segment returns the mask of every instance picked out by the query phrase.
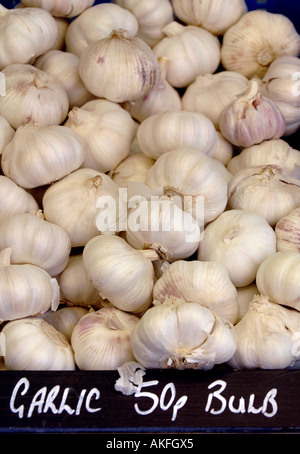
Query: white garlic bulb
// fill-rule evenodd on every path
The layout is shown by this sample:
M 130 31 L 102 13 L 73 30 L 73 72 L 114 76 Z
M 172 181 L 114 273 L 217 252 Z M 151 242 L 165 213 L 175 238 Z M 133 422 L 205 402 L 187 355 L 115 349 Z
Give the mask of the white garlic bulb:
M 104 300 L 108 300 L 114 306 L 124 311 L 139 314 L 145 311 L 152 303 L 152 295 L 155 276 L 152 263 L 143 252 L 135 249 L 131 246 L 121 237 L 114 235 L 100 235 L 91 239 L 85 246 L 83 252 L 83 263 L 89 278 Z
M 214 73 L 217 69 L 220 62 L 221 48 L 219 40 L 214 35 L 200 27 L 180 24 L 178 21 L 172 21 L 163 28 L 164 37 L 153 47 L 153 51 L 157 58 L 162 57 L 166 57 L 169 62 L 166 76 L 167 80 L 173 87 L 180 88 L 186 87 L 193 82 L 198 75 L 209 73 Z
M 141 152 L 135 152 L 137 153 L 130 154 L 123 160 L 118 165 L 115 169 L 110 172 L 109 174 L 114 182 L 120 187 L 133 187 L 134 184 L 145 183 L 145 181 L 148 171 L 152 166 L 155 162 L 155 160 L 147 156 Z
M 144 120 L 137 129 L 136 138 L 139 149 L 147 156 L 156 159 L 164 153 L 176 149 L 183 147 L 194 147 L 211 156 L 216 152 L 218 143 L 218 137 L 214 126 L 210 119 L 198 112 L 189 112 L 181 110 L 163 112 L 152 115 Z
M 12 128 L 8 121 L 2 116 L 0 116 L 0 160 L 3 151 L 7 144 L 13 139 L 15 132 L 14 128 Z
M 300 207 L 298 207 L 280 219 L 277 223 L 275 227 L 275 232 L 277 240 L 277 251 L 281 252 L 296 251 L 300 252 Z
M 217 129 L 219 129 L 219 120 L 222 110 L 241 93 L 245 92 L 250 81 L 240 73 L 231 71 L 221 71 L 213 74 L 208 73 L 198 76 L 186 89 L 182 97 L 182 109 L 188 111 L 199 112 L 208 117 L 214 124 Z
M 134 315 L 124 312 L 119 309 L 112 307 L 106 307 L 92 313 L 89 313 L 81 318 L 73 330 L 71 340 L 71 344 L 74 351 L 76 364 L 80 370 L 115 370 L 125 363 L 134 360 L 131 344 L 130 337 L 132 330 L 140 319 Z
M 74 131 L 61 125 L 38 126 L 34 124 L 29 124 L 18 127 L 11 142 L 5 148 L 2 154 L 1 164 L 4 175 L 9 177 L 20 186 L 24 188 L 33 188 L 50 184 L 64 177 L 80 167 L 84 160 L 85 155 L 84 144 L 80 136 Z
M 51 277 L 45 270 L 35 265 L 29 264 L 11 264 L 10 257 L 12 252 L 12 248 L 6 248 L 1 251 L 0 258 L 0 279 L 1 285 L 0 308 L 0 321 L 8 321 L 44 313 L 49 309 L 56 310 L 59 304 L 59 287 L 56 279 Z
M 87 308 L 76 306 L 70 307 L 62 307 L 55 311 L 48 310 L 48 311 L 40 317 L 44 320 L 65 336 L 68 342 L 71 343 L 71 339 L 72 333 L 75 327 L 81 318 L 85 315 L 89 313 L 89 311 Z
M 214 163 L 220 172 L 227 184 L 229 183 L 233 176 L 231 173 L 223 163 L 218 159 L 213 157 L 212 160 L 213 158 Z
M 44 320 L 40 318 L 23 318 L 23 319 L 11 321 L 4 326 L 2 332 L 5 336 L 6 346 L 5 365 L 7 370 L 24 371 L 24 370 L 43 371 L 74 371 L 76 367 L 74 357 L 74 353 L 71 346 L 64 336 L 52 326 Z
M 112 170 L 124 159 L 128 156 L 132 142 L 136 133 L 137 126 L 129 114 L 118 104 L 105 99 L 97 99 L 89 101 L 80 107 L 75 107 L 69 111 L 67 120 L 64 125 L 70 128 L 81 137 L 84 143 L 85 156 L 81 167 L 92 168 L 100 172 L 105 173 Z
M 262 295 L 266 296 L 274 303 L 293 308 L 299 311 L 300 307 L 299 282 L 300 262 L 300 253 L 297 251 L 277 252 L 263 261 L 258 268 L 256 278 L 256 284 L 259 291 Z
M 227 269 L 219 263 L 210 261 L 204 262 L 193 260 L 189 261 L 185 260 L 177 260 L 167 267 L 160 278 L 156 282 L 153 289 L 153 304 L 155 305 L 163 303 L 166 297 L 174 296 L 182 299 L 188 302 L 198 303 L 210 309 L 212 312 L 234 324 L 237 320 L 239 312 L 239 308 L 237 298 L 237 290 L 231 281 Z
M 180 0 L 172 0 L 171 2 L 175 13 L 178 18 L 186 24 L 197 25 L 207 30 L 216 35 L 223 35 L 226 30 L 240 19 L 241 16 L 247 12 L 247 3 L 243 0 L 199 0 L 195 2 L 194 0 L 185 0 L 184 2 Z
M 242 318 L 247 312 L 249 308 L 249 306 L 255 295 L 259 294 L 257 287 L 255 282 L 243 287 L 237 287 L 237 298 L 239 310 L 238 316 L 238 320 L 236 321 L 240 321 Z
M 61 17 L 54 17 L 57 27 L 58 32 L 57 35 L 56 39 L 54 43 L 49 49 L 50 50 L 64 50 L 65 48 L 65 39 L 67 31 L 69 25 L 69 21 L 67 18 Z
M 263 216 L 253 212 L 233 209 L 233 210 L 224 211 L 218 218 L 206 226 L 203 237 L 199 245 L 198 254 L 198 259 L 202 261 L 215 261 L 220 263 L 228 270 L 231 281 L 237 287 L 243 287 L 252 283 L 255 279 L 258 268 L 263 261 L 276 252 L 276 237 L 274 231 Z
M 114 30 L 123 29 L 128 31 L 133 38 L 138 32 L 139 26 L 137 18 L 128 10 L 113 3 L 100 3 L 89 7 L 73 20 L 69 24 L 66 34 L 65 40 L 66 44 L 66 51 L 74 54 L 79 57 L 85 48 L 91 43 L 107 37 Z
M 197 303 L 189 302 L 174 297 L 166 298 L 162 304 L 149 308 L 143 315 L 131 333 L 131 342 L 134 355 L 137 361 L 146 368 L 151 369 L 199 369 L 208 370 L 213 368 L 215 364 L 219 364 L 228 361 L 236 350 L 236 344 L 231 324 L 217 316 L 209 309 Z
M 19 63 L 20 64 L 33 63 L 36 57 L 47 51 L 55 42 L 58 32 L 57 26 L 54 18 L 50 13 L 40 8 L 16 8 L 8 9 L 0 4 L 0 70 L 4 69 L 7 65 Z
M 265 296 L 261 295 L 256 295 L 250 303 L 248 310 L 241 320 L 233 328 L 236 338 L 237 348 L 234 354 L 228 362 L 231 367 L 235 369 L 284 369 L 290 366 L 300 358 L 299 343 L 300 319 L 300 314 L 296 311 L 275 304 Z
M 159 78 L 160 70 L 157 59 L 152 50 L 144 41 L 137 37 L 131 37 L 127 30 L 113 30 L 109 36 L 90 44 L 82 53 L 79 62 L 79 75 L 89 92 L 100 98 L 104 98 L 119 103 L 130 101 L 134 101 L 149 93 Z
M 278 106 L 272 100 L 261 95 L 259 88 L 259 83 L 255 80 L 251 80 L 248 85 L 247 90 L 240 94 L 224 108 L 220 114 L 219 121 L 219 127 L 222 135 L 234 145 L 241 147 L 249 147 L 253 145 L 258 144 L 265 140 L 274 139 L 278 139 L 283 136 L 285 129 L 285 120 Z
M 13 214 L 18 213 L 28 212 L 32 210 L 38 210 L 39 206 L 35 198 L 28 192 L 23 188 L 19 186 L 13 181 L 9 178 L 3 175 L 0 175 L 0 221 Z
M 28 7 L 34 7 L 41 8 L 48 11 L 52 15 L 56 17 L 61 17 L 72 18 L 80 14 L 87 8 L 91 7 L 95 0 L 77 0 L 75 3 L 70 0 L 21 0 L 22 4 Z
M 58 125 L 64 121 L 67 115 L 69 107 L 69 102 L 67 94 L 55 77 L 29 64 L 12 64 L 5 67 L 2 72 L 6 80 L 6 96 L 0 98 L 0 114 L 7 119 L 11 126 L 15 129 L 22 125 L 30 123 L 34 123 L 39 126 Z
M 221 131 L 217 131 L 218 143 L 217 148 L 215 152 L 212 156 L 213 158 L 219 160 L 224 166 L 228 166 L 227 165 L 233 157 L 234 149 L 233 145 L 219 132 Z M 228 170 L 231 174 L 232 173 L 229 168 Z

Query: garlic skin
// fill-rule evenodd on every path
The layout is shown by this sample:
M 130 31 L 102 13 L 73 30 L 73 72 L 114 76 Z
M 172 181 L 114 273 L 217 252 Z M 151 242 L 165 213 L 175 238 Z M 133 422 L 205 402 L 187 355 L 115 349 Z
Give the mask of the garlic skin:
M 138 20 L 133 13 L 113 3 L 102 3 L 94 5 L 83 11 L 80 15 L 70 22 L 67 30 L 65 39 L 66 45 L 66 51 L 74 54 L 80 57 L 84 49 L 90 44 L 106 37 L 114 30 L 123 29 L 128 31 L 133 38 L 137 33 L 139 28 Z
M 73 330 L 71 340 L 71 344 L 74 351 L 76 364 L 80 370 L 115 370 L 126 362 L 134 360 L 130 339 L 130 335 L 139 320 L 135 315 L 124 312 L 116 308 L 110 307 L 106 307 L 92 313 L 89 313 L 81 318 Z
M 2 116 L 0 116 L 0 161 L 2 157 L 2 155 L 1 157 L 3 151 L 8 143 L 13 139 L 15 132 L 14 128 L 12 128 L 8 121 Z
M 259 83 L 255 80 L 251 80 L 246 91 L 240 94 L 224 108 L 220 114 L 219 121 L 219 128 L 224 137 L 234 145 L 240 147 L 249 147 L 260 143 L 265 140 L 274 139 L 278 139 L 283 136 L 286 127 L 284 118 L 279 108 L 272 100 L 261 95 L 259 88 Z
M 238 319 L 237 321 L 238 323 L 247 312 L 249 308 L 249 306 L 255 295 L 258 295 L 259 293 L 255 282 L 243 287 L 238 287 L 237 290 L 237 298 L 239 309 Z
M 197 256 L 198 260 L 205 261 L 215 261 L 223 265 L 228 270 L 231 281 L 237 287 L 243 287 L 252 283 L 255 279 L 258 268 L 263 261 L 270 256 L 276 253 L 276 238 L 275 233 L 264 217 L 256 213 L 248 211 L 232 209 L 224 212 L 216 219 L 206 226 L 203 237 L 199 245 Z
M 52 16 L 59 17 L 72 18 L 80 14 L 87 8 L 91 7 L 95 0 L 81 0 L 74 2 L 70 0 L 21 0 L 21 3 L 27 7 L 34 7 L 41 8 L 49 12 Z
M 64 336 L 52 326 L 44 320 L 40 318 L 23 318 L 23 319 L 11 321 L 4 326 L 2 332 L 5 336 L 6 344 L 6 356 L 4 357 L 6 369 L 18 371 L 30 370 L 35 371 L 74 371 L 76 367 L 74 359 L 74 353 L 70 345 Z
M 0 115 L 6 118 L 10 125 L 15 129 L 22 125 L 32 123 L 38 126 L 58 125 L 62 123 L 67 115 L 69 107 L 69 102 L 67 94 L 55 77 L 29 64 L 12 64 L 5 67 L 2 72 L 5 76 L 6 80 L 6 96 L 0 98 Z
M 12 140 L 5 148 L 2 154 L 1 164 L 4 175 L 8 176 L 21 187 L 29 189 L 47 185 L 61 179 L 80 167 L 84 160 L 85 155 L 84 144 L 80 136 L 72 130 L 61 125 L 39 126 L 32 124 L 27 124 L 18 128 Z
M 45 312 L 49 309 L 56 310 L 59 304 L 59 287 L 56 279 L 51 277 L 46 271 L 37 266 L 29 264 L 11 264 L 10 257 L 12 252 L 12 248 L 6 248 L 1 251 L 0 258 L 0 279 L 1 285 L 0 308 L 0 322 L 18 319 L 30 316 L 34 316 Z
M 224 34 L 221 52 L 221 63 L 226 70 L 235 71 L 239 72 L 250 79 L 255 76 L 263 78 L 268 68 L 273 61 L 282 56 L 289 55 L 298 57 L 300 50 L 300 37 L 290 19 L 281 14 L 276 14 L 260 9 L 245 13 L 237 23 L 231 26 Z
M 75 327 L 81 318 L 85 315 L 89 313 L 89 311 L 87 308 L 76 306 L 70 307 L 62 307 L 55 311 L 48 310 L 46 313 L 41 316 L 44 320 L 65 336 L 68 342 L 71 343 L 71 339 L 72 333 Z
M 166 77 L 168 82 L 175 88 L 182 88 L 186 87 L 194 81 L 197 76 L 207 73 L 214 73 L 217 69 L 220 62 L 221 48 L 220 43 L 216 36 L 205 30 L 196 26 L 189 26 L 181 24 L 177 21 L 173 21 L 165 26 L 162 30 L 165 36 L 153 47 L 153 51 L 157 58 L 162 57 L 166 57 L 169 62 Z
M 290 366 L 299 359 L 299 339 L 300 321 L 300 314 L 296 311 L 275 304 L 265 296 L 257 294 L 251 301 L 247 312 L 240 321 L 240 322 L 233 327 L 236 339 L 237 348 L 234 354 L 228 362 L 228 365 L 235 369 L 285 369 Z
M 84 50 L 80 56 L 79 65 L 79 75 L 88 91 L 99 98 L 104 98 L 114 102 L 119 103 L 130 101 L 134 101 L 148 94 L 155 84 L 159 77 L 160 70 L 157 59 L 152 50 L 144 41 L 137 37 L 131 37 L 127 30 L 113 30 L 109 36 L 92 43 Z
M 217 131 L 218 143 L 217 148 L 215 152 L 212 156 L 213 158 L 219 160 L 224 166 L 228 166 L 227 165 L 233 157 L 234 149 L 233 145 L 219 132 L 221 131 Z M 228 167 L 228 172 L 232 173 L 229 168 Z
M 32 210 L 38 210 L 39 206 L 35 198 L 28 192 L 23 188 L 19 186 L 9 178 L 3 175 L 0 175 L 0 221 L 16 213 L 28 212 Z
M 277 240 L 277 252 L 283 252 L 296 251 L 300 252 L 300 207 L 298 207 L 280 219 L 277 223 L 275 227 L 275 232 Z
M 120 162 L 116 168 L 109 173 L 109 174 L 112 179 L 119 187 L 126 188 L 132 187 L 136 184 L 145 183 L 146 177 L 149 170 L 155 162 L 155 160 L 147 156 L 143 152 L 138 152 L 133 154 L 129 154 L 125 159 Z
M 63 17 L 54 17 L 57 27 L 58 32 L 57 35 L 56 39 L 53 45 L 51 46 L 50 46 L 49 50 L 64 50 L 65 48 L 65 39 L 69 23 L 68 19 Z
M 183 299 L 184 301 L 198 303 L 208 308 L 215 314 L 233 324 L 237 321 L 239 310 L 237 299 L 237 290 L 231 281 L 227 269 L 222 265 L 216 262 L 209 261 L 205 262 L 194 260 L 188 261 L 182 260 L 178 260 L 169 265 L 165 270 L 160 278 L 156 282 L 153 289 L 153 305 L 162 304 L 166 297 L 172 296 Z
M 217 316 L 207 308 L 197 303 L 188 302 L 176 297 L 166 299 L 162 304 L 149 308 L 143 315 L 131 333 L 131 342 L 134 356 L 141 365 L 148 369 L 195 369 L 210 370 L 217 364 L 223 363 L 231 358 L 236 348 L 236 344 L 231 324 Z
M 300 253 L 297 251 L 291 251 L 287 252 L 277 252 L 263 261 L 257 270 L 256 281 L 257 288 L 262 295 L 266 296 L 274 303 L 292 308 L 300 311 L 299 281 L 300 263 Z
M 39 8 L 19 8 L 8 9 L 1 5 L 0 6 L 0 71 L 10 64 L 30 64 L 34 61 L 36 57 L 47 51 L 55 42 L 58 32 L 56 21 L 49 12 Z M 13 35 L 14 39 L 10 39 Z
M 199 0 L 195 2 L 194 0 L 186 0 L 183 2 L 180 0 L 173 0 L 171 1 L 175 15 L 183 22 L 186 24 L 195 25 L 199 26 L 207 30 L 216 35 L 223 35 L 227 29 L 237 22 L 243 14 L 247 13 L 247 6 L 244 0 Z

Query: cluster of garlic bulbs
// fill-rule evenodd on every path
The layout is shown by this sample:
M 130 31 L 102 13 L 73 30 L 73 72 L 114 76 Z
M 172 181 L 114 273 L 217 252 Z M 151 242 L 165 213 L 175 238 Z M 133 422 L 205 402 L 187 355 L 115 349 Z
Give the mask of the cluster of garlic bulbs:
M 21 7 L 9 10 L 0 5 L 0 70 L 6 87 L 0 86 L 0 333 L 5 342 L 5 353 L 0 348 L 1 370 L 115 370 L 133 361 L 145 368 L 211 369 L 220 365 L 235 369 L 292 367 L 300 358 L 299 338 L 300 334 L 300 152 L 291 140 L 300 127 L 300 36 L 289 18 L 262 10 L 248 11 L 245 0 L 115 0 L 97 4 L 90 0 L 22 0 Z

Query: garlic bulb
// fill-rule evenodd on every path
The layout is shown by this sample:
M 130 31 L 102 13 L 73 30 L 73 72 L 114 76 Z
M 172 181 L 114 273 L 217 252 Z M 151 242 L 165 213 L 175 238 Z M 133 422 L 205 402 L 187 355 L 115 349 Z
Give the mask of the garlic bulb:
M 48 221 L 58 225 L 68 233 L 72 247 L 84 246 L 89 240 L 100 233 L 97 224 L 97 217 L 105 210 L 105 206 L 102 207 L 101 196 L 105 202 L 107 197 L 117 202 L 119 194 L 118 187 L 107 175 L 96 171 L 93 169 L 86 168 L 77 170 L 48 187 L 44 194 L 42 202 L 45 219 Z M 116 229 L 119 225 L 116 219 L 112 219 L 112 224 L 107 225 L 107 230 L 111 229 Z
M 103 173 L 113 170 L 120 162 L 128 156 L 131 144 L 135 136 L 137 127 L 134 121 L 128 113 L 118 104 L 108 100 L 102 99 L 96 99 L 86 103 L 80 107 L 75 107 L 69 111 L 67 120 L 64 125 L 70 128 L 83 139 L 85 151 L 85 155 L 82 167 L 95 169 Z
M 183 25 L 176 21 L 172 21 L 163 28 L 164 37 L 153 47 L 153 51 L 157 58 L 162 57 L 166 57 L 169 63 L 166 76 L 167 80 L 173 87 L 180 88 L 186 87 L 194 81 L 198 75 L 209 73 L 214 73 L 220 64 L 221 46 L 217 37 L 200 27 Z
M 83 252 L 83 263 L 89 278 L 104 300 L 108 300 L 114 306 L 124 311 L 139 314 L 145 311 L 152 303 L 152 294 L 155 277 L 152 263 L 143 252 L 145 251 L 139 251 L 130 246 L 123 238 L 115 235 L 100 235 L 91 239 L 85 246 Z
M 59 287 L 56 279 L 51 277 L 46 271 L 39 267 L 31 264 L 11 264 L 10 256 L 12 252 L 12 248 L 4 248 L 0 254 L 0 280 L 1 284 L 0 307 L 0 321 L 8 321 L 44 313 L 49 309 L 56 310 L 59 304 Z
M 215 152 L 212 156 L 213 158 L 219 160 L 224 166 L 228 166 L 227 165 L 233 157 L 234 148 L 232 144 L 219 132 L 221 131 L 217 131 L 218 143 L 217 148 Z M 227 170 L 230 171 L 230 169 Z
M 23 318 L 23 319 L 11 321 L 4 326 L 2 332 L 5 336 L 6 346 L 5 365 L 7 370 L 24 371 L 24 370 L 43 371 L 73 371 L 76 367 L 74 357 L 74 353 L 70 345 L 64 336 L 52 326 L 44 320 L 40 318 Z
M 146 179 L 146 184 L 152 191 L 161 190 L 165 196 L 180 198 L 182 202 L 181 206 L 186 211 L 192 214 L 201 227 L 205 224 L 217 218 L 224 210 L 227 204 L 227 184 L 216 164 L 215 161 L 202 151 L 195 148 L 188 147 L 184 147 L 164 153 L 158 158 L 153 166 L 149 170 Z
M 262 78 L 273 61 L 282 56 L 287 55 L 298 56 L 300 51 L 300 36 L 289 18 L 281 14 L 276 14 L 260 9 L 245 13 L 237 23 L 231 26 L 224 34 L 221 52 L 221 62 L 225 69 L 239 72 L 249 78 L 256 76 Z
M 92 313 L 90 313 L 81 318 L 73 330 L 71 340 L 71 344 L 74 351 L 76 363 L 80 370 L 115 370 L 126 362 L 134 360 L 130 339 L 130 335 L 139 320 L 136 316 L 124 312 L 116 308 L 110 307 L 106 307 Z
M 100 4 L 96 4 L 88 8 L 72 21 L 70 23 L 67 30 L 65 39 L 66 43 L 66 51 L 74 54 L 79 57 L 85 48 L 90 44 L 106 37 L 114 30 L 123 29 L 128 31 L 130 36 L 134 37 L 137 34 L 139 26 L 137 19 L 130 11 L 113 3 L 102 3 Z
M 65 336 L 68 342 L 71 343 L 71 339 L 72 333 L 75 327 L 81 318 L 85 315 L 89 313 L 88 309 L 83 307 L 75 306 L 70 307 L 62 307 L 55 311 L 48 310 L 46 313 L 41 316 L 44 320 Z
M 256 281 L 257 288 L 262 295 L 266 296 L 274 303 L 293 308 L 299 311 L 300 307 L 299 282 L 300 262 L 300 253 L 297 251 L 290 251 L 286 252 L 277 252 L 263 261 L 257 270 Z
M 277 251 L 281 252 L 296 251 L 300 252 L 300 207 L 298 207 L 280 219 L 277 223 L 275 227 L 275 232 L 277 240 Z
M 62 123 L 67 115 L 69 107 L 69 102 L 67 94 L 55 77 L 29 64 L 12 64 L 5 67 L 2 72 L 6 79 L 6 96 L 0 98 L 0 113 L 10 124 L 15 129 L 22 125 L 33 123 L 39 126 L 58 125 Z
M 241 170 L 235 174 L 228 184 L 228 208 L 241 209 L 248 211 L 253 211 L 263 216 L 272 227 L 284 216 L 294 209 L 300 206 L 300 184 L 299 180 L 292 177 L 281 168 L 276 165 L 268 165 L 264 166 L 259 166 L 249 167 Z
M 21 0 L 22 4 L 28 7 L 33 7 L 42 8 L 47 11 L 52 15 L 56 17 L 61 17 L 72 18 L 80 14 L 87 8 L 92 6 L 95 0 L 78 0 L 74 2 L 70 0 Z
M 35 198 L 28 192 L 23 188 L 19 186 L 9 178 L 3 175 L 0 175 L 0 221 L 16 213 L 21 213 L 28 212 L 32 210 L 38 210 L 39 208 L 38 204 Z
M 172 296 L 183 299 L 187 302 L 191 302 L 198 303 L 210 309 L 213 313 L 222 318 L 227 320 L 233 324 L 237 321 L 239 310 L 237 298 L 237 290 L 231 281 L 227 269 L 222 265 L 216 262 L 211 261 L 203 262 L 195 260 L 187 261 L 183 260 L 179 260 L 170 264 L 166 269 L 162 275 L 156 282 L 153 289 L 153 304 L 156 305 L 163 303 L 166 297 Z
M 183 1 L 179 0 L 171 0 L 174 11 L 177 17 L 186 24 L 197 25 L 207 30 L 216 35 L 223 35 L 225 31 L 239 20 L 241 16 L 247 12 L 247 3 L 243 0 L 197 0 L 199 1 L 187 0 Z
M 155 160 L 147 156 L 143 152 L 138 152 L 133 154 L 129 154 L 125 159 L 121 161 L 115 169 L 110 172 L 110 175 L 113 181 L 120 187 L 126 188 L 131 187 L 136 183 L 145 183 L 146 178 L 148 171 L 152 166 L 155 162 Z
M 13 139 L 15 132 L 14 128 L 12 128 L 8 121 L 2 116 L 0 116 L 0 159 L 2 154 L 2 153 L 7 144 Z
M 216 152 L 218 143 L 217 133 L 211 120 L 202 114 L 197 112 L 189 112 L 180 110 L 178 111 L 168 111 L 153 115 L 144 120 L 138 127 L 136 137 L 139 149 L 147 156 L 156 159 L 163 154 L 169 151 L 185 147 L 194 147 L 211 156 Z
M 253 212 L 233 209 L 224 212 L 216 219 L 206 226 L 203 237 L 199 245 L 198 254 L 198 260 L 205 261 L 215 261 L 223 265 L 228 270 L 231 281 L 237 287 L 243 287 L 252 283 L 255 279 L 258 268 L 263 261 L 276 252 L 276 237 L 274 231 L 263 216 Z
M 249 81 L 246 77 L 239 73 L 231 71 L 221 71 L 214 74 L 209 73 L 197 76 L 197 77 L 187 88 L 182 97 L 182 109 L 187 111 L 200 112 L 211 120 L 216 128 L 219 129 L 219 123 L 220 115 L 223 109 L 236 98 L 237 95 L 244 92 L 248 88 Z
M 78 65 L 79 67 L 79 57 L 69 52 L 62 50 L 55 50 L 53 49 L 48 51 L 36 59 L 34 66 L 56 77 L 68 95 L 69 103 L 69 108 L 71 109 L 76 106 L 79 107 L 91 100 L 95 97 L 87 90 L 79 76 Z
M 214 158 L 212 158 L 216 167 L 217 167 L 221 174 L 223 178 L 226 182 L 228 184 L 232 178 L 233 176 L 229 170 L 227 168 L 220 160 L 213 157 Z
M 162 304 L 149 308 L 143 315 L 131 333 L 131 343 L 135 359 L 144 367 L 150 369 L 165 369 L 169 368 L 178 369 L 199 369 L 208 370 L 213 368 L 215 364 L 220 364 L 229 360 L 235 351 L 236 345 L 231 324 L 216 315 L 208 308 L 192 302 L 187 303 L 183 299 L 172 297 L 174 298 L 166 298 Z
M 50 13 L 40 8 L 19 8 L 8 9 L 0 4 L 0 69 L 2 70 L 7 66 L 13 64 L 20 64 L 33 63 L 36 57 L 47 51 L 55 42 L 58 32 L 57 26 L 55 20 Z
M 137 37 L 131 37 L 127 30 L 113 30 L 109 36 L 92 43 L 84 50 L 80 56 L 79 65 L 79 74 L 88 91 L 99 98 L 104 98 L 119 103 L 130 101 L 134 101 L 148 94 L 158 80 L 160 71 L 157 59 L 152 50 L 144 41 Z
M 67 31 L 69 25 L 69 21 L 67 18 L 59 17 L 54 17 L 57 27 L 58 32 L 57 35 L 56 39 L 54 43 L 49 49 L 50 50 L 64 50 L 65 48 L 65 39 Z
M 237 298 L 239 310 L 238 316 L 238 320 L 236 321 L 240 321 L 242 318 L 247 312 L 249 308 L 249 306 L 255 295 L 259 293 L 255 282 L 243 287 L 238 287 L 237 290 Z
M 83 140 L 74 131 L 61 125 L 39 126 L 32 124 L 28 124 L 20 127 L 16 131 L 12 140 L 5 148 L 2 154 L 1 164 L 4 175 L 9 177 L 20 186 L 24 188 L 33 188 L 49 184 L 62 178 L 80 167 L 84 160 L 85 153 Z
M 0 223 L 0 250 L 7 248 L 12 248 L 12 252 L 10 258 L 11 264 L 20 264 L 24 263 L 36 265 L 48 272 L 51 276 L 55 276 L 64 270 L 68 262 L 71 249 L 71 243 L 67 234 L 62 228 L 55 224 L 50 223 L 44 219 L 44 214 L 40 211 L 26 213 L 17 213 L 3 219 Z
M 224 137 L 234 145 L 241 147 L 249 147 L 253 145 L 258 144 L 265 140 L 274 139 L 278 139 L 283 136 L 285 129 L 285 121 L 279 107 L 271 100 L 261 95 L 259 88 L 259 83 L 255 80 L 251 80 L 245 92 L 240 94 L 224 108 L 220 114 L 219 121 L 219 128 Z
M 282 139 L 271 139 L 244 149 L 239 153 L 231 158 L 227 164 L 227 168 L 233 175 L 245 168 L 267 165 L 277 165 L 294 178 L 300 178 L 300 155 L 299 151 L 291 147 L 289 143 Z
M 299 343 L 300 315 L 298 312 L 275 304 L 266 297 L 262 295 L 256 295 L 250 303 L 248 311 L 233 329 L 236 337 L 237 348 L 234 354 L 228 362 L 231 367 L 237 369 L 284 369 L 290 366 L 300 358 Z

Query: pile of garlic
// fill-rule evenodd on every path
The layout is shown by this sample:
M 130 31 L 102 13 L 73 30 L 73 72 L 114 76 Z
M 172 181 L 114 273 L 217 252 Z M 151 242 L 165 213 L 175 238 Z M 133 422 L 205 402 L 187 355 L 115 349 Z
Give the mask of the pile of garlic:
M 95 4 L 93 0 L 63 1 L 22 0 L 16 9 L 0 8 L 0 71 L 5 90 L 0 97 L 0 370 L 115 370 L 134 361 L 143 367 L 209 370 L 219 365 L 234 369 L 283 369 L 296 367 L 300 358 L 300 151 L 291 144 L 300 126 L 300 36 L 289 18 L 262 10 L 248 11 L 245 0 L 117 0 Z

